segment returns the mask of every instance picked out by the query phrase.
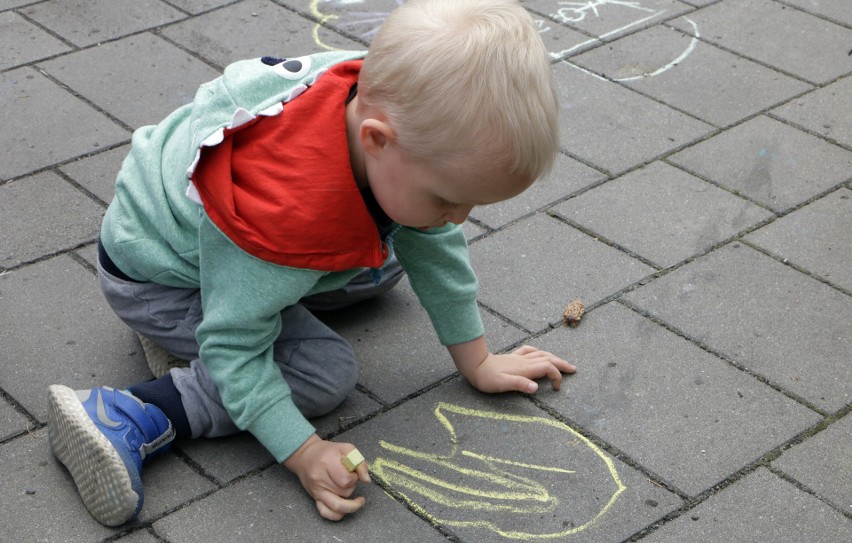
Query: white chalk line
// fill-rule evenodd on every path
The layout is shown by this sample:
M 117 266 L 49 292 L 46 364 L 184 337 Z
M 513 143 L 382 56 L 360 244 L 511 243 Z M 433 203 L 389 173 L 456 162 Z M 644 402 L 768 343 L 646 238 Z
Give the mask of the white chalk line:
M 589 44 L 596 43 L 602 43 L 609 37 L 625 31 L 635 26 L 639 25 L 660 15 L 667 10 L 662 10 L 650 16 L 634 21 L 629 24 L 614 30 L 571 47 L 571 48 L 555 53 L 550 53 L 551 58 L 560 58 L 573 52 Z
M 691 24 L 694 30 L 694 34 L 687 48 L 676 58 L 662 67 L 652 72 L 648 72 L 632 77 L 612 79 L 614 80 L 612 81 L 621 82 L 631 81 L 656 76 L 665 72 L 676 66 L 685 59 L 693 52 L 697 45 L 700 37 L 700 33 L 695 22 L 685 17 L 684 18 L 687 22 Z

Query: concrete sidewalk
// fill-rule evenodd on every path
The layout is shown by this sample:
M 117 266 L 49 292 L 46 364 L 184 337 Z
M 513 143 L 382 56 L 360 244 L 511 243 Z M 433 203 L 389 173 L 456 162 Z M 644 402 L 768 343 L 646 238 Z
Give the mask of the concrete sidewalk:
M 326 48 L 364 49 L 384 15 L 402 0 L 91 0 L 87 2 L 0 0 L 0 397 L 0 542 L 122 541 L 127 543 L 232 541 L 475 542 L 852 542 L 852 152 L 852 6 L 848 0 L 652 0 L 526 1 L 552 54 L 561 100 L 562 154 L 553 173 L 514 201 L 475 210 L 466 228 L 481 284 L 481 306 L 492 350 L 505 350 L 529 342 L 576 362 L 580 369 L 556 393 L 544 385 L 537 395 L 481 395 L 459 379 L 408 285 L 327 320 L 354 344 L 363 365 L 358 389 L 338 411 L 316 422 L 321 435 L 356 444 L 370 461 L 375 483 L 359 490 L 369 501 L 364 510 L 339 523 L 323 522 L 296 481 L 249 436 L 181 443 L 143 473 L 147 501 L 137 522 L 112 530 L 88 516 L 67 473 L 49 452 L 46 435 L 46 386 L 125 386 L 150 378 L 139 343 L 102 300 L 94 271 L 97 232 L 133 129 L 158 121 L 234 60 L 265 55 L 297 56 Z M 576 329 L 561 326 L 562 308 L 575 298 L 585 301 L 587 314 Z

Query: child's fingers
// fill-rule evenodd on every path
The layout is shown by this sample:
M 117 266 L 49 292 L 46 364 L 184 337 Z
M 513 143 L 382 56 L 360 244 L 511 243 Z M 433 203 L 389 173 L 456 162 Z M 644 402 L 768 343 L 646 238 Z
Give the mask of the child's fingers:
M 328 520 L 334 521 L 338 521 L 342 519 L 345 515 L 336 512 L 329 508 L 324 502 L 320 500 L 316 500 L 316 506 L 320 516 Z
M 529 345 L 523 345 L 514 351 L 512 354 L 523 356 L 528 354 L 539 350 Z
M 361 509 L 365 503 L 365 499 L 361 496 L 351 499 L 347 499 L 336 495 L 332 492 L 323 492 L 316 500 L 316 504 L 318 511 L 323 518 L 334 521 L 341 520 L 345 515 L 353 513 Z
M 542 363 L 542 362 L 551 364 L 564 373 L 576 373 L 576 366 L 564 360 L 549 353 L 543 352 L 539 352 L 538 354 L 525 357 L 523 358 L 529 363 Z
M 523 368 L 519 373 L 530 380 L 539 379 L 545 377 L 550 379 L 554 390 L 559 390 L 563 379 L 562 372 L 555 365 L 548 361 L 541 361 L 530 363 Z
M 525 345 L 516 350 L 513 354 L 524 357 L 529 361 L 547 361 L 553 364 L 563 372 L 566 373 L 576 373 L 576 366 L 557 356 L 549 352 L 540 350 L 528 345 Z
M 365 461 L 358 465 L 355 472 L 357 475 L 359 480 L 364 483 L 370 483 L 369 470 L 368 465 L 366 461 Z
M 555 391 L 560 389 L 563 378 L 562 372 L 550 361 L 540 363 L 539 371 L 543 372 L 541 376 L 547 376 L 551 381 L 552 387 Z
M 535 393 L 538 389 L 538 384 L 534 381 L 522 376 L 517 375 L 509 377 L 506 381 L 506 385 L 503 391 L 507 391 L 511 390 L 531 394 Z
M 564 373 L 572 374 L 576 372 L 576 366 L 564 360 L 558 358 L 552 362 L 560 371 Z

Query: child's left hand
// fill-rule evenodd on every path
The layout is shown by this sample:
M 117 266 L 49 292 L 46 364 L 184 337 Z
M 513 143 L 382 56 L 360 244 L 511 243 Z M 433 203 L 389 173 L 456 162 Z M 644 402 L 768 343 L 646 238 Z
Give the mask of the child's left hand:
M 481 363 L 462 372 L 475 388 L 483 392 L 492 393 L 512 391 L 517 391 L 527 393 L 535 393 L 538 389 L 538 385 L 535 380 L 545 377 L 549 378 L 554 390 L 559 390 L 562 382 L 562 373 L 573 374 L 576 370 L 576 366 L 548 352 L 525 345 L 511 353 L 499 355 L 489 353 Z

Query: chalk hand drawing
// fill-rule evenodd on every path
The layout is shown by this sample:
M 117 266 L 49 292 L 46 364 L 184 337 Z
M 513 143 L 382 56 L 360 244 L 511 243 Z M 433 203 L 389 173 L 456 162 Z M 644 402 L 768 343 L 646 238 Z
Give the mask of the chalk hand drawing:
M 617 0 L 589 0 L 584 2 L 562 1 L 555 1 L 556 5 L 562 6 L 549 16 L 552 20 L 577 27 L 593 33 L 595 37 L 558 52 L 549 52 L 551 58 L 560 59 L 576 51 L 606 42 L 653 20 L 661 18 L 667 9 L 656 10 L 643 5 L 641 1 Z M 691 42 L 683 54 L 670 63 L 658 70 L 622 79 L 617 79 L 614 81 L 626 81 L 659 75 L 675 66 L 686 58 L 694 49 L 698 41 L 698 29 L 694 22 L 686 19 L 693 27 L 696 36 Z M 623 16 L 626 11 L 637 12 L 634 19 L 621 26 L 611 29 L 605 28 L 606 22 L 594 24 L 588 20 L 593 17 L 603 20 L 602 12 L 611 13 L 617 11 Z M 589 26 L 597 27 L 594 32 Z
M 534 23 L 540 34 L 543 34 L 547 32 L 551 31 L 551 27 L 546 20 L 542 19 L 534 19 Z
M 320 32 L 324 24 L 331 24 L 341 30 L 368 42 L 373 38 L 390 12 L 389 10 L 366 11 L 350 9 L 354 6 L 362 6 L 367 2 L 364 0 L 310 0 L 310 13 L 318 19 L 319 23 L 315 24 L 312 30 L 314 40 L 316 44 L 325 49 L 334 50 L 338 48 L 327 44 L 320 38 Z M 404 0 L 394 0 L 395 7 L 405 4 Z
M 343 31 L 368 42 L 377 34 L 381 25 L 391 12 L 387 10 L 363 11 L 363 7 L 371 0 L 310 0 L 309 11 L 319 22 L 312 27 L 312 35 L 315 43 L 322 48 L 332 50 L 338 49 L 326 43 L 320 35 L 324 25 L 329 24 Z M 541 34 L 551 30 L 548 22 L 542 19 L 536 19 L 533 21 Z M 406 0 L 391 0 L 395 7 L 403 5 Z M 361 10 L 353 10 L 352 6 L 361 6 Z M 387 4 L 387 2 L 375 2 L 380 3 Z
M 309 0 L 309 11 L 319 21 L 313 25 L 312 36 L 315 44 L 324 49 L 333 50 L 339 49 L 325 42 L 321 34 L 330 31 L 324 27 L 329 25 L 369 43 L 377 33 L 392 9 L 404 4 L 406 0 Z M 548 52 L 552 59 L 560 59 L 582 48 L 598 44 L 663 15 L 667 10 L 656 10 L 643 5 L 640 0 L 604 0 L 566 1 L 556 0 L 554 4 L 560 7 L 549 16 L 553 21 L 583 27 L 577 24 L 591 17 L 601 18 L 601 11 L 626 10 L 637 12 L 637 18 L 617 28 L 598 34 L 594 37 L 563 50 Z M 693 21 L 686 19 L 694 29 L 694 36 L 689 45 L 680 56 L 659 69 L 637 75 L 613 80 L 623 82 L 656 76 L 669 70 L 684 60 L 690 55 L 697 45 L 699 37 L 698 27 Z M 554 29 L 546 20 L 534 19 L 540 34 L 550 33 Z M 377 9 L 369 10 L 367 5 L 377 5 Z
M 588 13 L 592 13 L 597 17 L 601 17 L 597 7 L 606 6 L 612 6 L 623 7 L 646 12 L 654 13 L 654 10 L 641 5 L 639 1 L 611 0 L 591 0 L 584 2 L 560 1 L 556 5 L 565 6 L 558 9 L 552 16 L 561 22 L 579 22 L 585 19 Z
M 507 539 L 528 541 L 566 538 L 591 527 L 610 510 L 625 489 L 610 457 L 582 435 L 563 423 L 546 417 L 527 416 L 473 409 L 440 401 L 433 414 L 449 435 L 448 450 L 440 453 L 424 452 L 381 440 L 383 455 L 371 463 L 372 473 L 388 484 L 413 508 L 434 522 L 448 526 L 487 530 Z M 579 471 L 571 463 L 583 466 Z

